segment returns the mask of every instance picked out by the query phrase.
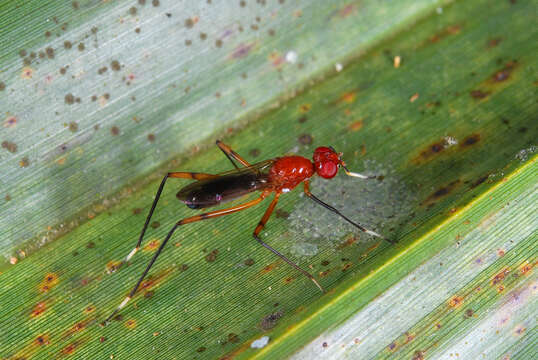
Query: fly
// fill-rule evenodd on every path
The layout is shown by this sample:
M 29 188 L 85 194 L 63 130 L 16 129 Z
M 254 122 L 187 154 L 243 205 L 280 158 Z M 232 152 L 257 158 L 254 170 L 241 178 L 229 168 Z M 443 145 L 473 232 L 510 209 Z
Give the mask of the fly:
M 313 161 L 300 156 L 285 156 L 263 161 L 252 165 L 220 140 L 215 143 L 231 162 L 236 169 L 218 174 L 213 174 L 189 172 L 170 172 L 165 175 L 159 187 L 135 248 L 128 255 L 122 263 L 128 262 L 140 248 L 146 230 L 168 177 L 196 180 L 178 191 L 176 197 L 192 209 L 204 209 L 234 200 L 250 193 L 257 191 L 261 192 L 258 198 L 241 204 L 218 210 L 207 212 L 180 220 L 171 229 L 147 266 L 130 293 L 104 322 L 104 325 L 123 308 L 135 294 L 141 283 L 151 268 L 176 229 L 180 226 L 199 221 L 218 217 L 244 210 L 258 204 L 273 193 L 273 198 L 265 213 L 254 230 L 253 236 L 256 241 L 307 277 L 324 293 L 323 288 L 313 276 L 266 243 L 260 239 L 259 235 L 275 208 L 281 194 L 290 191 L 303 182 L 304 193 L 318 204 L 335 213 L 365 233 L 390 241 L 377 233 L 348 218 L 335 208 L 325 203 L 310 192 L 310 178 L 316 174 L 327 179 L 334 178 L 341 167 L 347 175 L 364 179 L 376 178 L 373 176 L 367 176 L 349 171 L 341 157 L 343 153 L 338 153 L 331 147 L 319 147 L 314 150 Z

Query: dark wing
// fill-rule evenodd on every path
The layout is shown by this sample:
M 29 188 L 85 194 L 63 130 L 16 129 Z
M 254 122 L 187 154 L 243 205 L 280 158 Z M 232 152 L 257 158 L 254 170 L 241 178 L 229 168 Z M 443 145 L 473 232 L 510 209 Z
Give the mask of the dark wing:
M 191 208 L 196 209 L 209 207 L 233 200 L 254 191 L 268 188 L 270 185 L 268 177 L 268 173 L 276 159 L 271 159 L 251 165 L 252 166 L 232 170 L 218 174 L 216 177 L 197 181 L 188 185 L 180 190 L 177 194 L 177 198 Z

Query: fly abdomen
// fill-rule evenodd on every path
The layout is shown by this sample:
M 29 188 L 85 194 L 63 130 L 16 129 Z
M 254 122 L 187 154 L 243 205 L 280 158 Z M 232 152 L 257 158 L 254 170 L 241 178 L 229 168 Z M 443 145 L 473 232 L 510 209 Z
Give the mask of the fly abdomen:
M 209 179 L 198 181 L 188 185 L 180 190 L 176 195 L 179 200 L 183 202 L 191 209 L 200 209 L 215 206 L 235 199 L 254 191 L 262 189 L 267 184 L 267 180 L 265 176 L 255 172 L 242 172 L 235 174 L 230 174 Z

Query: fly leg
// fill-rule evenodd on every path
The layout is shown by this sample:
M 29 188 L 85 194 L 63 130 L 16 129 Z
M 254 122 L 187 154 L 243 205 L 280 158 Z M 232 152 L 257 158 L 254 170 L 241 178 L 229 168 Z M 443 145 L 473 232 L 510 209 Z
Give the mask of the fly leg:
M 140 285 L 168 241 L 179 226 L 199 221 L 226 215 L 246 209 L 258 204 L 267 196 L 263 193 L 260 197 L 251 201 L 232 207 L 228 208 L 205 213 L 183 219 L 177 222 L 171 229 L 142 274 L 139 278 L 136 284 L 129 294 L 114 311 L 103 323 L 103 326 L 111 320 L 129 301 L 135 294 Z
M 134 254 L 138 251 L 141 245 L 144 235 L 154 211 L 163 189 L 166 181 L 169 178 L 178 178 L 200 180 L 215 177 L 215 175 L 202 173 L 186 172 L 168 172 L 164 177 L 159 187 L 152 205 L 140 235 L 137 243 L 135 247 L 120 264 L 118 268 L 131 259 Z
M 245 167 L 249 167 L 251 165 L 250 164 L 228 146 L 219 140 L 218 141 L 217 139 L 216 144 L 226 156 L 232 163 L 235 168 L 237 169 L 239 168 L 235 162 L 234 160 L 238 161 L 240 163 Z
M 325 292 L 321 286 L 311 274 L 301 268 L 296 264 L 290 260 L 285 256 L 270 246 L 260 239 L 259 234 L 264 227 L 271 215 L 278 201 L 280 193 L 277 193 L 260 221 L 256 227 L 253 235 L 256 240 L 263 246 L 278 256 L 287 263 L 293 267 L 314 282 L 317 287 L 323 292 Z
M 367 229 L 360 224 L 353 221 L 348 218 L 339 211 L 330 205 L 327 204 L 312 194 L 309 189 L 309 182 L 304 180 L 304 191 L 306 195 L 320 205 L 331 211 L 335 213 L 351 224 L 353 225 L 362 231 L 368 234 L 378 237 L 391 243 L 396 243 L 392 240 L 390 240 L 379 234 L 371 230 Z

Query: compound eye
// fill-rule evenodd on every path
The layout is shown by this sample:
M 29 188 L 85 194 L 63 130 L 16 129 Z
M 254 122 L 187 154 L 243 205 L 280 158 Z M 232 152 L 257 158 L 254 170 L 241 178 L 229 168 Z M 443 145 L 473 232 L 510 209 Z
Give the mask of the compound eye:
M 336 174 L 338 170 L 338 165 L 331 161 L 326 161 L 321 163 L 320 163 L 318 167 L 318 174 L 324 178 L 333 178 Z

